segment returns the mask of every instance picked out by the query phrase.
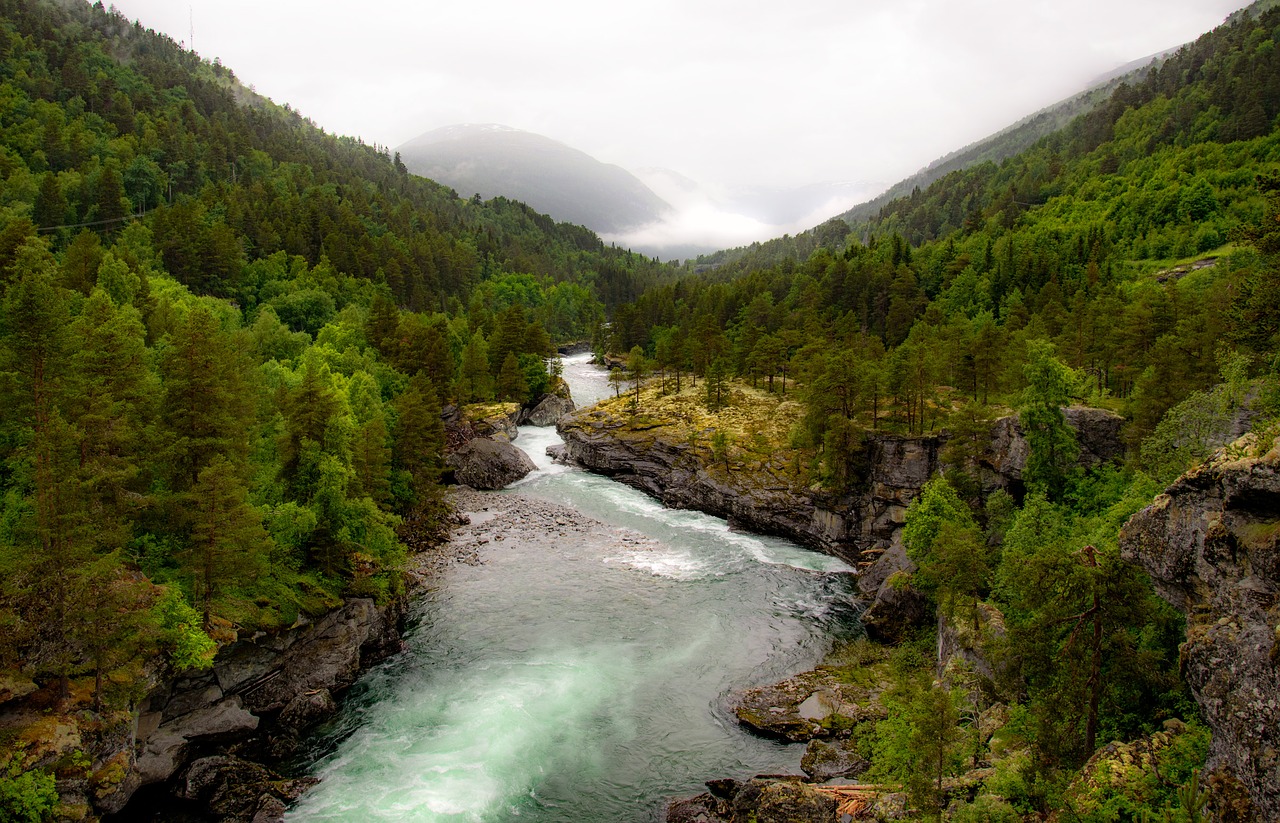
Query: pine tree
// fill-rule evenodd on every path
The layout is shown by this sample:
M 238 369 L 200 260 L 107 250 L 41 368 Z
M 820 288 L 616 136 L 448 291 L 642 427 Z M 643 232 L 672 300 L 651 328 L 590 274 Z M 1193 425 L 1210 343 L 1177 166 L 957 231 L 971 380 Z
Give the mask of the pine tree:
M 306 465 L 307 445 L 311 444 L 320 452 L 333 451 L 328 435 L 330 424 L 340 411 L 340 403 L 332 389 L 328 371 L 316 365 L 315 359 L 308 359 L 299 386 L 284 392 L 280 405 L 284 421 L 284 429 L 279 446 L 282 479 L 295 500 L 307 500 L 311 495 L 310 489 L 316 481 L 314 465 Z
M 245 466 L 253 414 L 251 387 L 245 378 L 253 373 L 245 352 L 230 336 L 221 330 L 217 320 L 207 308 L 199 305 L 178 323 L 161 362 L 163 381 L 162 419 L 169 448 L 169 480 L 172 491 L 184 491 L 194 486 L 201 471 L 219 454 L 236 466 Z
M 415 502 L 425 502 L 438 483 L 444 446 L 444 432 L 439 401 L 430 379 L 420 373 L 412 378 L 407 388 L 392 404 L 397 416 L 394 432 L 393 453 L 396 464 L 410 475 Z
M 528 382 L 520 366 L 517 355 L 513 352 L 508 352 L 502 363 L 498 376 L 498 396 L 500 400 L 511 402 L 523 403 L 528 400 L 529 390 Z
M 52 172 L 46 172 L 42 179 L 33 210 L 32 218 L 38 227 L 45 228 L 60 226 L 67 222 L 66 217 L 68 205 L 57 176 Z
M 1030 450 L 1023 476 L 1029 488 L 1039 488 L 1052 500 L 1058 500 L 1065 492 L 1070 468 L 1074 465 L 1079 452 L 1074 431 L 1067 424 L 1062 409 L 1070 400 L 1075 381 L 1072 372 L 1053 356 L 1053 346 L 1045 341 L 1032 341 L 1028 346 L 1028 359 L 1025 371 L 1028 384 L 1024 394 L 1020 421 Z
M 188 495 L 191 526 L 189 545 L 178 557 L 189 576 L 195 598 L 202 608 L 203 622 L 206 631 L 210 628 L 214 601 L 230 587 L 251 581 L 264 571 L 271 544 L 258 512 L 247 500 L 247 491 L 235 465 L 221 455 L 216 455 L 200 471 L 197 481 Z

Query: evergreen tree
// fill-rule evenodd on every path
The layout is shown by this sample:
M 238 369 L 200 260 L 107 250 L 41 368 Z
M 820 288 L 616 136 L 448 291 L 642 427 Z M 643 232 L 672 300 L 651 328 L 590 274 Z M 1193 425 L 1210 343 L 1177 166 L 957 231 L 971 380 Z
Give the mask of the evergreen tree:
M 162 420 L 169 453 L 169 480 L 173 491 L 186 491 L 195 485 L 201 472 L 219 454 L 235 466 L 244 466 L 248 456 L 248 437 L 254 415 L 247 376 L 252 373 L 244 352 L 230 336 L 222 331 L 216 318 L 204 306 L 199 306 L 178 322 L 160 363 L 163 380 Z
M 499 371 L 498 378 L 498 398 L 504 401 L 522 403 L 528 401 L 529 391 L 528 382 L 520 366 L 516 352 L 508 351 Z
M 705 385 L 705 397 L 704 402 L 708 411 L 717 411 L 727 403 L 728 381 L 725 372 L 726 368 L 723 359 L 715 359 L 707 369 Z
M 414 498 L 412 502 L 420 504 L 429 501 L 439 480 L 444 444 L 444 433 L 438 398 L 430 379 L 420 373 L 412 378 L 407 388 L 392 404 L 397 416 L 396 424 L 393 433 L 393 454 L 396 464 L 410 476 Z
M 1068 368 L 1055 358 L 1052 345 L 1044 341 L 1033 341 L 1028 344 L 1028 360 L 1025 371 L 1027 387 L 1024 392 L 1020 422 L 1029 446 L 1029 453 L 1023 476 L 1029 488 L 1040 489 L 1052 500 L 1059 500 L 1066 491 L 1069 473 L 1079 453 L 1074 432 L 1067 424 L 1061 408 L 1069 403 L 1075 383 L 1075 377 Z
M 238 468 L 222 455 L 216 455 L 201 469 L 196 483 L 189 493 L 191 528 L 188 548 L 178 556 L 190 580 L 195 599 L 201 606 L 205 631 L 211 627 L 214 602 L 231 587 L 252 581 L 264 571 L 271 544 L 258 512 L 247 500 L 247 491 L 238 475 Z

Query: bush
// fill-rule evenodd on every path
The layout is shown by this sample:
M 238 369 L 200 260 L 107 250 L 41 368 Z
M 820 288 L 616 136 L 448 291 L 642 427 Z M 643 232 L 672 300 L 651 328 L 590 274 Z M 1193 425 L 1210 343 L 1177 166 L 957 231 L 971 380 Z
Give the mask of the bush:
M 0 773 L 0 820 L 4 823 L 41 823 L 52 818 L 53 811 L 59 800 L 54 776 L 42 770 L 22 771 L 23 758 L 19 755 L 13 758 L 4 772 Z
M 957 808 L 951 813 L 950 820 L 954 823 L 1020 823 L 1022 818 L 1009 803 L 998 797 L 991 795 L 980 795 L 973 802 Z

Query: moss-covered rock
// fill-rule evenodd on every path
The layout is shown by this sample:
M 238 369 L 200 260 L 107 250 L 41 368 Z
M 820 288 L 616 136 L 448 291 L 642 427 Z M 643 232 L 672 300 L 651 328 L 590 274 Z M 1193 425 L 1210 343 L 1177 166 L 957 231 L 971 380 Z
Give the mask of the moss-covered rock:
M 878 677 L 860 681 L 848 678 L 846 671 L 833 667 L 821 667 L 776 683 L 735 693 L 731 699 L 735 715 L 743 726 L 760 735 L 789 742 L 806 742 L 814 739 L 846 736 L 851 728 L 859 723 L 883 718 L 887 713 L 878 698 L 887 684 Z

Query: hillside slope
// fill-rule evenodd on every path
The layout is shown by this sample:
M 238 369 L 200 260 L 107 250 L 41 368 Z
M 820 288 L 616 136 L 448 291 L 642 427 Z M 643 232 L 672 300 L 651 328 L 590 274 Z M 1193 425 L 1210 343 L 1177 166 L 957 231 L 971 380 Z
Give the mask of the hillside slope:
M 479 193 L 482 198 L 501 196 L 526 203 L 560 221 L 582 225 L 600 233 L 618 233 L 659 220 L 670 207 L 637 178 L 620 167 L 601 163 L 583 152 L 537 134 L 492 124 L 449 126 L 430 131 L 397 148 L 408 170 L 452 187 L 464 195 Z

